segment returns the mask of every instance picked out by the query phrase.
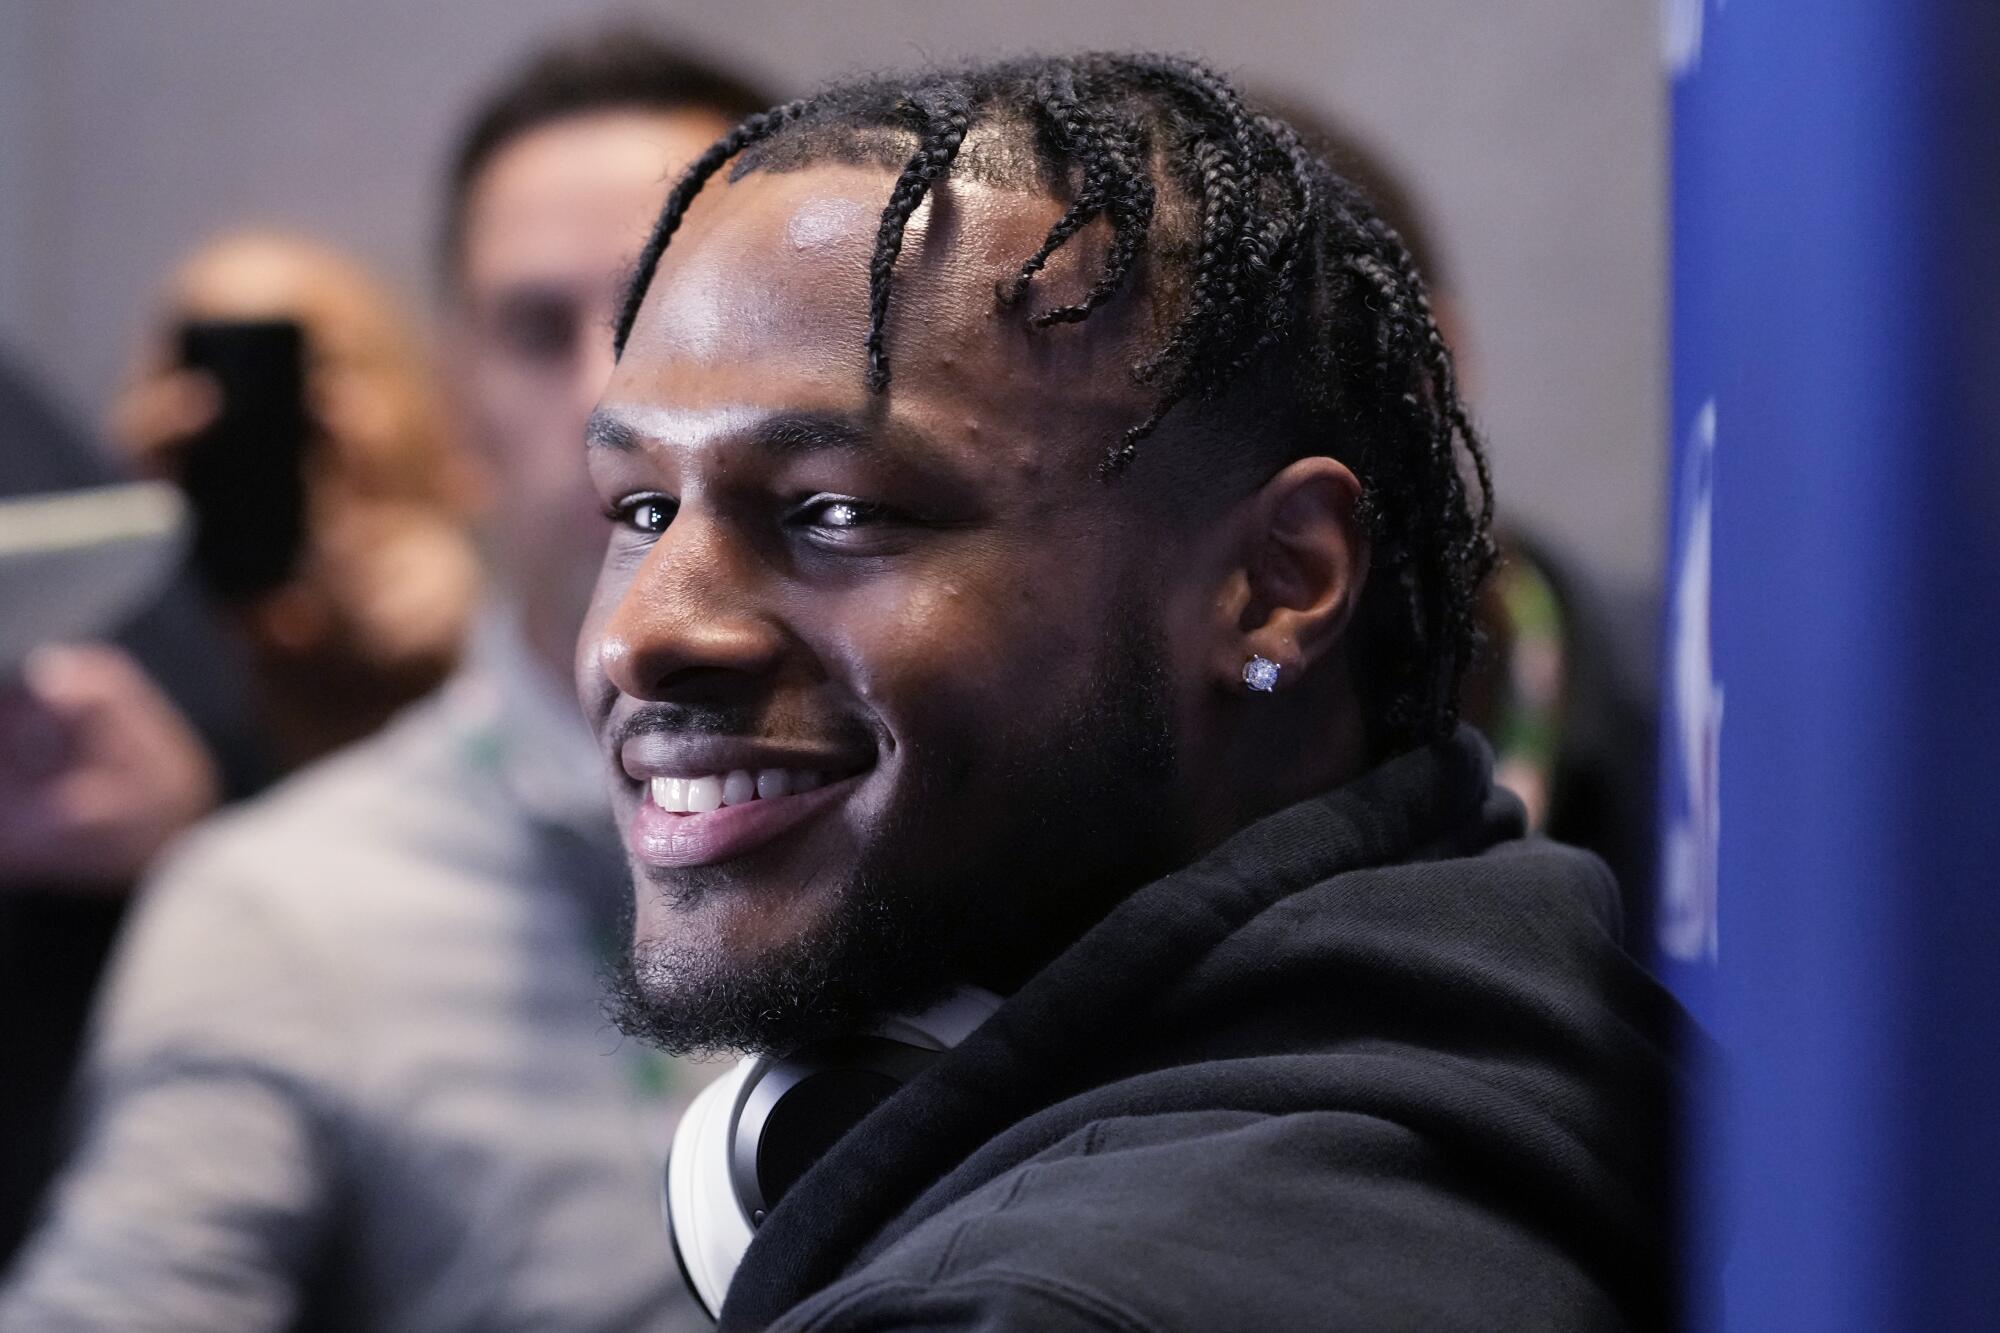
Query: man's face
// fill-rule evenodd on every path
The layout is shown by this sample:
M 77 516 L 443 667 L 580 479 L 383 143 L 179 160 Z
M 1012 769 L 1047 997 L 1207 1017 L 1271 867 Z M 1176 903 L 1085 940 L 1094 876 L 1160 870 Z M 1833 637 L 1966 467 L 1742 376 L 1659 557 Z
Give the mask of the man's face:
M 608 758 L 635 879 L 635 935 L 625 1021 L 669 1047 L 773 1047 L 925 997 L 958 980 L 1008 978 L 1175 854 L 1174 730 L 1192 668 L 1174 660 L 1159 610 L 1168 572 L 1150 520 L 1093 472 L 1100 455 L 1148 406 L 1131 379 L 1138 300 L 1116 303 L 1085 325 L 1042 334 L 994 302 L 995 285 L 1033 251 L 1061 207 L 1043 197 L 948 181 L 913 221 L 898 268 L 888 335 L 894 382 L 872 395 L 863 381 L 869 257 L 891 178 L 870 168 L 828 166 L 713 183 L 696 200 L 661 264 L 591 426 L 590 468 L 601 503 L 616 516 L 578 656 L 579 686 Z M 1037 299 L 1073 300 L 1102 253 L 1095 233 L 1059 253 Z
M 584 422 L 611 369 L 610 327 L 622 278 L 642 245 L 671 181 L 729 125 L 713 111 L 629 111 L 582 114 L 537 127 L 502 147 L 477 176 L 468 192 L 462 225 L 452 360 L 474 447 L 484 450 L 492 479 L 493 559 L 521 609 L 532 645 L 558 677 L 565 673 L 579 620 L 602 553 L 603 529 L 597 502 L 577 456 Z

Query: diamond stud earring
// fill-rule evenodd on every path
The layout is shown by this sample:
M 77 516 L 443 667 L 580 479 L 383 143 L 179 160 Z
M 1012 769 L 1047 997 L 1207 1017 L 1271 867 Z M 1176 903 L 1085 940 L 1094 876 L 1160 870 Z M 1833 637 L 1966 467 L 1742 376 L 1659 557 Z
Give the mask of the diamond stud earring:
M 1269 693 L 1274 691 L 1280 672 L 1278 664 L 1260 655 L 1253 655 L 1243 667 L 1242 678 L 1247 687 L 1253 691 Z

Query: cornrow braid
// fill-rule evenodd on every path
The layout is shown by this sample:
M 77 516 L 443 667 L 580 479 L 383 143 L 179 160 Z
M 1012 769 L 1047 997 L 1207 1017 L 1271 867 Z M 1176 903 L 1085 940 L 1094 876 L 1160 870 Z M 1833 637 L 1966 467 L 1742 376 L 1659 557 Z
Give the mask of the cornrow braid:
M 1133 268 L 1144 247 L 1155 204 L 1155 189 L 1143 166 L 1144 137 L 1136 126 L 1113 124 L 1100 146 L 1109 179 L 1104 209 L 1111 222 L 1114 235 L 1099 279 L 1077 303 L 1045 309 L 1032 318 L 1033 327 L 1045 328 L 1061 323 L 1081 322 L 1119 290 Z
M 1154 394 L 1148 412 L 1104 448 L 1099 474 L 1116 478 L 1182 404 L 1218 401 L 1250 383 L 1260 429 L 1225 432 L 1261 476 L 1310 453 L 1339 457 L 1363 483 L 1359 513 L 1371 540 L 1371 574 L 1357 610 L 1355 672 L 1378 746 L 1387 750 L 1438 738 L 1455 722 L 1457 681 L 1474 648 L 1473 598 L 1493 562 L 1491 473 L 1414 260 L 1358 187 L 1332 170 L 1285 121 L 1251 108 L 1225 78 L 1200 63 L 1172 56 L 1101 54 L 1015 60 L 845 82 L 746 121 L 703 155 L 670 194 L 621 307 L 616 338 L 621 352 L 660 257 L 692 198 L 733 157 L 735 175 L 833 162 L 878 166 L 895 174 L 871 253 L 864 381 L 876 393 L 889 386 L 888 322 L 894 275 L 908 223 L 936 183 L 955 170 L 1056 195 L 1065 207 L 1036 250 L 994 286 L 1001 307 L 1019 306 L 1060 249 L 1100 220 L 1111 232 L 1100 266 L 1081 299 L 1022 314 L 1038 330 L 1083 322 L 1130 285 L 1142 254 L 1158 256 L 1146 284 L 1156 302 L 1160 330 L 1130 370 Z M 991 137 L 962 164 L 959 152 L 976 128 Z
M 868 360 L 867 383 L 877 393 L 887 388 L 890 374 L 885 338 L 893 271 L 909 220 L 936 180 L 944 176 L 959 152 L 972 118 L 968 99 L 953 90 L 943 90 L 931 95 L 906 99 L 905 106 L 920 130 L 919 146 L 905 166 L 881 215 L 875 251 L 870 267 L 870 318 L 866 346 Z
M 1473 426 L 1457 393 L 1455 366 L 1432 310 L 1428 287 L 1407 247 L 1382 218 L 1371 210 L 1366 215 L 1366 223 L 1383 247 L 1399 265 L 1399 278 L 1415 311 L 1426 364 L 1437 388 L 1439 403 L 1457 436 L 1462 439 L 1476 440 Z M 1494 510 L 1489 458 L 1482 447 L 1468 450 L 1482 495 L 1478 530 L 1489 530 Z M 1488 568 L 1495 554 L 1489 543 L 1476 542 L 1467 552 L 1488 561 Z
M 1286 255 L 1278 261 L 1274 295 L 1281 308 L 1289 308 L 1296 289 L 1300 264 L 1293 261 L 1298 253 L 1312 250 L 1328 230 L 1320 205 L 1322 192 L 1319 175 L 1325 167 L 1309 152 L 1295 128 L 1273 117 L 1261 114 L 1256 117 L 1257 127 L 1270 137 L 1289 177 L 1289 183 L 1294 193 L 1298 219 L 1285 236 Z
M 614 326 L 614 356 L 622 356 L 641 303 L 659 261 L 692 200 L 722 166 L 746 148 L 774 134 L 780 127 L 800 117 L 810 105 L 810 99 L 799 99 L 750 116 L 697 157 L 671 191 L 627 281 Z
M 1047 308 L 1030 317 L 1031 326 L 1038 328 L 1082 321 L 1120 288 L 1142 250 L 1155 199 L 1152 184 L 1140 160 L 1144 136 L 1137 126 L 1108 113 L 1094 115 L 1078 99 L 1076 71 L 1058 68 L 1037 83 L 1037 104 L 1066 148 L 1081 160 L 1084 184 L 1076 200 L 1051 228 L 1042 246 L 1025 262 L 1004 297 L 1004 304 L 1014 304 L 1054 251 L 1097 215 L 1107 215 L 1114 233 L 1101 275 L 1082 299 L 1072 304 Z
M 1183 106 L 1197 126 L 1185 149 L 1197 175 L 1201 241 L 1188 312 L 1167 342 L 1135 372 L 1142 383 L 1161 385 L 1152 413 L 1130 429 L 1100 469 L 1113 476 L 1131 463 L 1141 445 L 1180 401 L 1191 395 L 1211 396 L 1229 384 L 1265 350 L 1276 335 L 1278 322 L 1266 319 L 1260 329 L 1250 320 L 1253 313 L 1273 310 L 1273 296 L 1290 288 L 1292 275 L 1281 244 L 1290 228 L 1264 199 L 1275 183 L 1265 178 L 1273 144 L 1228 82 L 1200 63 L 1165 57 L 1141 57 L 1135 62 L 1144 79 Z
M 1036 81 L 1036 110 L 1043 115 L 1063 150 L 1080 157 L 1084 179 L 1078 196 L 1048 232 L 1041 246 L 1022 264 L 1013 282 L 1002 290 L 1002 304 L 1011 305 L 1019 301 L 1033 277 L 1062 244 L 1103 211 L 1109 191 L 1109 156 L 1093 135 L 1084 110 L 1077 98 L 1075 71 L 1058 67 Z

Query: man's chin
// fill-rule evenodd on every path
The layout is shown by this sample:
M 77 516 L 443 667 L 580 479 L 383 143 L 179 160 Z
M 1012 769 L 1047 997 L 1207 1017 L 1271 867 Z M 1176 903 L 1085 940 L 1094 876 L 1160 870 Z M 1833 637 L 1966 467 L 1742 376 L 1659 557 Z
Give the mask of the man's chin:
M 673 1055 L 784 1054 L 823 1037 L 871 1029 L 889 1014 L 920 1010 L 945 995 L 953 984 L 938 950 L 924 948 L 896 913 L 862 894 L 845 898 L 829 920 L 758 947 L 724 943 L 710 930 L 672 928 L 639 938 L 615 967 L 608 986 L 610 1015 L 622 1032 Z

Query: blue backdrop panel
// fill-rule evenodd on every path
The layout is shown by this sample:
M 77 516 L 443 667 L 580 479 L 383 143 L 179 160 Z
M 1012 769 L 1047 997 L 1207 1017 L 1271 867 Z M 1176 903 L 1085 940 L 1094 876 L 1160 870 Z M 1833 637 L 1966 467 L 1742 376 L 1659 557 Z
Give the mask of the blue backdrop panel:
M 1692 1122 L 1690 1309 L 1696 1326 L 1751 1330 L 2000 1328 L 2000 646 L 2000 2 L 1993 0 L 1674 0 L 1665 11 L 1673 113 L 1673 507 L 1662 753 L 1663 891 L 1657 947 L 1664 973 L 1725 1049 L 1729 1065 Z

